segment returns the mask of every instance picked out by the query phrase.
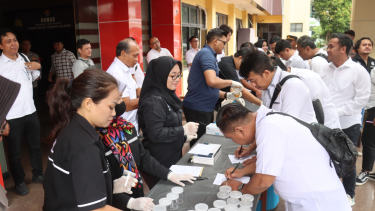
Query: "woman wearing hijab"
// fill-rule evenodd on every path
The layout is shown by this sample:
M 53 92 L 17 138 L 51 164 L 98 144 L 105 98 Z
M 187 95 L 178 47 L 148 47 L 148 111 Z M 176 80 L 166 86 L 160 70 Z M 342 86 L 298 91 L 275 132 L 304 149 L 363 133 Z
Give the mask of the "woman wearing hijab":
M 139 125 L 143 132 L 144 136 L 143 144 L 144 148 L 148 150 L 152 156 L 167 168 L 177 163 L 182 156 L 182 150 L 183 146 L 187 147 L 192 139 L 196 138 L 196 134 L 198 127 L 197 123 L 190 122 L 182 126 L 182 111 L 181 107 L 182 103 L 175 93 L 178 84 L 182 76 L 182 63 L 170 57 L 160 57 L 150 62 L 147 71 L 140 96 L 138 114 Z M 142 172 L 145 180 L 150 189 L 160 180 L 155 177 Z
M 272 56 L 272 54 L 268 49 L 268 44 L 266 40 L 265 39 L 261 39 L 257 41 L 254 45 L 255 47 L 260 48 L 269 56 Z
M 136 130 L 133 124 L 121 117 L 127 108 L 121 98 L 115 108 L 116 116 L 107 128 L 97 128 L 103 142 L 106 147 L 106 157 L 109 163 L 112 175 L 112 178 L 120 178 L 122 175 L 130 173 L 137 179 L 137 185 L 132 188 L 132 193 L 128 194 L 124 193 L 113 194 L 113 201 L 112 205 L 117 208 L 123 210 L 147 210 L 153 206 L 153 199 L 144 196 L 142 178 L 139 171 L 140 170 L 156 177 L 162 180 L 169 180 L 181 186 L 186 186 L 180 181 L 188 181 L 192 183 L 195 179 L 192 175 L 186 174 L 183 175 L 175 174 L 161 164 L 151 156 L 149 152 L 145 150 L 140 140 L 138 139 Z M 143 206 L 147 204 L 149 205 L 147 207 Z

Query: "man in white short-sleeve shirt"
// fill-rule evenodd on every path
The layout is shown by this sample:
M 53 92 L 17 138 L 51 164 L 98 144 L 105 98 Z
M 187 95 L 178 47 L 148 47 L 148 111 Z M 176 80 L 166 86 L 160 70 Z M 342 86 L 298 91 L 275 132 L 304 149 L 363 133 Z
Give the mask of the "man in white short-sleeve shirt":
M 292 67 L 305 69 L 309 69 L 308 63 L 303 60 L 299 55 L 298 51 L 293 49 L 289 41 L 285 40 L 280 40 L 276 43 L 275 52 L 275 53 L 279 55 L 284 61 L 285 59 L 285 65 L 288 66 Z
M 292 118 L 278 114 L 267 115 L 271 110 L 262 105 L 255 114 L 239 104 L 228 104 L 220 109 L 217 115 L 217 125 L 223 133 L 225 137 L 240 145 L 245 145 L 252 144 L 256 139 L 257 149 L 257 156 L 256 161 L 241 169 L 237 169 L 232 175 L 233 167 L 226 171 L 226 177 L 230 179 L 222 184 L 231 186 L 233 190 L 239 190 L 244 194 L 259 194 L 266 190 L 273 184 L 276 193 L 285 201 L 286 210 L 291 211 L 329 211 L 333 210 L 348 211 L 352 210 L 349 204 L 342 184 L 336 173 L 335 168 L 330 165 L 330 159 L 329 155 L 322 145 L 314 138 L 310 130 Z M 232 178 L 238 178 L 247 174 L 254 174 L 249 183 L 245 184 Z
M 199 41 L 197 37 L 195 36 L 191 36 L 189 40 L 191 48 L 191 49 L 187 51 L 185 55 L 185 59 L 187 63 L 189 71 L 190 71 L 193 60 L 195 56 L 198 52 L 201 49 L 197 48 L 199 47 Z
M 160 42 L 157 37 L 152 37 L 149 39 L 149 43 L 151 50 L 148 52 L 147 57 L 147 61 L 149 64 L 151 60 L 158 58 L 162 56 L 169 56 L 173 58 L 173 57 L 169 50 L 165 48 L 161 48 L 160 46 Z
M 138 45 L 135 41 L 129 38 L 123 40 L 117 45 L 116 50 L 116 56 L 110 67 L 107 70 L 107 72 L 115 77 L 119 81 L 126 86 L 125 90 L 123 91 L 122 98 L 126 105 L 126 112 L 121 116 L 129 121 L 134 125 L 138 132 L 138 116 L 137 114 L 139 98 L 141 88 L 138 87 L 136 82 L 133 78 L 131 73 L 131 69 L 137 64 L 138 60 L 139 49 Z
M 305 60 L 310 60 L 311 58 L 310 69 L 313 71 L 319 74 L 319 72 L 322 66 L 327 64 L 329 63 L 327 59 L 327 52 L 322 49 L 317 48 L 315 44 L 313 39 L 310 37 L 305 35 L 305 36 L 300 37 L 297 42 L 297 48 L 299 52 L 299 55 Z

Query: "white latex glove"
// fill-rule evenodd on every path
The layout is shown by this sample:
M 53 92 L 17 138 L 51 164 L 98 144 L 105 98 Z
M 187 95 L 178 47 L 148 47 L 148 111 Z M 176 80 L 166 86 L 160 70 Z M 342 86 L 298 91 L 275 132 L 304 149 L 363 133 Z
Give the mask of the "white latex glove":
M 222 101 L 221 106 L 222 107 L 228 104 L 233 102 L 233 100 L 226 99 Z
M 228 92 L 227 95 L 227 99 L 232 100 L 236 100 L 240 98 L 241 96 L 242 98 L 242 93 L 239 91 L 235 91 L 233 92 Z
M 187 138 L 185 142 L 186 143 L 190 142 L 192 140 L 197 138 L 197 134 L 193 135 L 187 135 Z
M 231 87 L 236 88 L 236 92 L 237 90 L 238 88 L 238 91 L 242 91 L 243 87 L 242 83 L 235 81 L 232 80 L 232 82 Z
M 242 104 L 244 106 L 245 106 L 245 102 L 243 98 L 238 98 L 240 99 L 236 99 L 236 102 L 238 102 Z
M 155 204 L 153 203 L 153 199 L 146 197 L 142 197 L 138 198 L 130 198 L 129 202 L 128 202 L 127 206 L 129 209 L 145 211 L 152 211 Z
M 186 123 L 183 127 L 184 131 L 184 135 L 195 135 L 197 132 L 199 125 L 198 123 L 193 122 L 190 122 Z
M 192 181 L 197 179 L 193 177 L 195 176 L 193 176 L 189 174 L 175 174 L 172 172 L 168 174 L 168 180 L 169 180 L 174 183 L 184 187 L 186 185 L 180 181 L 187 181 L 191 183 L 195 183 Z
M 131 188 L 136 186 L 136 183 L 139 181 L 134 177 L 136 176 L 133 172 L 129 172 L 129 175 L 120 177 L 120 178 L 113 181 L 113 194 L 124 193 L 132 194 Z

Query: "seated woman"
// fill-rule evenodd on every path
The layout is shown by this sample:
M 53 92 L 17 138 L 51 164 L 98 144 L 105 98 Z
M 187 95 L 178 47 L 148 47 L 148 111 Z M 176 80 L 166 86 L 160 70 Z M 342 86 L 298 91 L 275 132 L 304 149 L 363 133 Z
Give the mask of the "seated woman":
M 195 179 L 192 175 L 186 174 L 183 175 L 175 174 L 161 164 L 151 156 L 149 152 L 145 150 L 141 142 L 137 136 L 137 132 L 133 124 L 120 117 L 126 111 L 126 106 L 121 98 L 115 108 L 116 116 L 107 128 L 97 128 L 103 142 L 106 147 L 106 157 L 109 163 L 112 175 L 112 177 L 117 179 L 130 172 L 134 175 L 138 182 L 135 187 L 132 188 L 132 193 L 128 194 L 124 193 L 113 194 L 113 206 L 122 210 L 151 210 L 154 205 L 151 198 L 144 197 L 142 178 L 139 171 L 140 170 L 163 180 L 169 180 L 181 186 L 186 186 L 180 181 L 188 181 L 192 183 Z
M 190 141 L 195 138 L 198 127 L 197 123 L 190 122 L 182 126 L 182 111 L 181 107 L 182 103 L 175 93 L 176 88 L 181 78 L 182 66 L 181 62 L 169 57 L 160 57 L 150 62 L 147 71 L 140 96 L 138 114 L 139 125 L 143 132 L 144 136 L 143 144 L 144 148 L 148 150 L 152 156 L 167 168 L 177 163 L 182 156 L 182 150 L 183 146 L 188 147 Z M 145 180 L 150 189 L 159 181 L 159 178 L 150 175 L 145 172 L 141 172 Z

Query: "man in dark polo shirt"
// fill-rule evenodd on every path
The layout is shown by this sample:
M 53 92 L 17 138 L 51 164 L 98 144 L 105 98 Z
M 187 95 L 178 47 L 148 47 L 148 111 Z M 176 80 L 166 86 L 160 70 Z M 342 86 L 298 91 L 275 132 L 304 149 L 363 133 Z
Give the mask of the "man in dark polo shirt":
M 219 98 L 230 99 L 234 96 L 234 92 L 224 92 L 219 90 L 228 86 L 239 87 L 241 92 L 243 87 L 242 84 L 236 81 L 228 80 L 223 80 L 218 77 L 219 73 L 218 63 L 216 58 L 217 54 L 220 54 L 225 46 L 226 42 L 226 33 L 220 29 L 216 28 L 209 31 L 207 35 L 207 44 L 195 55 L 188 79 L 188 91 L 183 102 L 183 108 L 187 122 L 193 122 L 202 123 L 197 131 L 198 138 L 190 142 L 192 147 L 200 137 L 204 134 L 206 125 L 213 122 L 213 113 L 215 105 Z
M 367 71 L 371 74 L 371 70 L 375 68 L 375 59 L 369 56 L 371 54 L 373 46 L 373 41 L 368 37 L 364 37 L 359 40 L 358 40 L 354 46 L 354 51 L 355 49 L 356 54 L 352 59 L 353 61 L 358 63 L 365 67 Z

